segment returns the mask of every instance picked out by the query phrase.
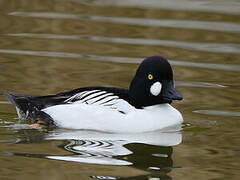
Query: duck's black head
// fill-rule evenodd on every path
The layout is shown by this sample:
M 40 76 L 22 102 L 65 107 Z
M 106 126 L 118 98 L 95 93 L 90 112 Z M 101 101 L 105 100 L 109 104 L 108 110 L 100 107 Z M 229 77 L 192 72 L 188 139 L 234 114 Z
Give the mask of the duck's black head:
M 177 92 L 174 86 L 173 77 L 173 72 L 171 66 L 167 60 L 160 56 L 153 56 L 148 58 L 147 58 L 142 62 L 137 70 L 134 78 L 131 83 L 129 91 L 130 91 L 130 97 L 133 104 L 137 107 L 141 107 L 148 106 L 165 103 L 170 103 L 174 100 L 182 100 L 182 96 Z

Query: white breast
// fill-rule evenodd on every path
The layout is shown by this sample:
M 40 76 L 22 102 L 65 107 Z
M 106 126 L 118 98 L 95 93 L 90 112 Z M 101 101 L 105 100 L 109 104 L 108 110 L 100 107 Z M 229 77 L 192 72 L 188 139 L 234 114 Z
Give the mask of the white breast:
M 50 115 L 58 126 L 63 128 L 78 129 L 83 129 L 103 131 L 107 132 L 122 133 L 131 133 L 153 131 L 175 126 L 179 126 L 183 121 L 181 113 L 174 108 L 168 104 L 163 104 L 151 106 L 143 109 L 136 109 L 129 104 L 123 100 L 119 100 L 119 105 L 117 102 L 115 105 L 118 109 L 110 108 L 106 106 L 102 106 L 94 104 L 75 103 L 71 104 L 58 105 L 50 107 L 43 109 L 44 112 Z M 119 112 L 119 107 L 124 113 Z

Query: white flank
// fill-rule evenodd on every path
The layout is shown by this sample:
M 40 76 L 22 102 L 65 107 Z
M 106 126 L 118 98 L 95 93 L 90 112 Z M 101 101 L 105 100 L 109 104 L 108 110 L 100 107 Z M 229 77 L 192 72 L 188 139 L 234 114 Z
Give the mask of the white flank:
M 147 107 L 143 109 L 136 109 L 125 101 L 120 98 L 118 102 L 112 106 L 103 106 L 92 104 L 92 105 L 80 103 L 67 104 L 54 106 L 43 109 L 43 111 L 51 116 L 58 126 L 63 128 L 78 129 L 98 130 L 101 131 L 119 133 L 132 133 L 152 131 L 163 129 L 170 127 L 179 126 L 183 121 L 181 113 L 174 108 L 168 104 L 163 104 Z

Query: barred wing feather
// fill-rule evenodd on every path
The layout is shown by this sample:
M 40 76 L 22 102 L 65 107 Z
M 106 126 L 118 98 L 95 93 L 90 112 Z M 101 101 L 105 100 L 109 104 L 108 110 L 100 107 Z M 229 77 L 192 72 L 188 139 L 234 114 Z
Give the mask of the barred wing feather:
M 124 114 L 135 108 L 132 106 L 126 101 L 122 99 L 118 96 L 113 93 L 101 90 L 90 90 L 88 91 L 84 91 L 76 94 L 66 100 L 65 99 L 65 103 L 72 104 L 81 103 L 91 105 L 95 105 L 106 106 L 112 109 L 115 109 Z

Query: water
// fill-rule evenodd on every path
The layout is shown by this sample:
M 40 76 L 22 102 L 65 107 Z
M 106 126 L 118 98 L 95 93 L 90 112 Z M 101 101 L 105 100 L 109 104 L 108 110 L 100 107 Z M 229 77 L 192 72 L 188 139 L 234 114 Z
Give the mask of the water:
M 52 94 L 84 86 L 105 86 L 128 87 L 138 65 L 144 57 L 155 55 L 161 55 L 168 58 L 173 66 L 177 88 L 185 100 L 173 104 L 184 116 L 183 131 L 167 133 L 153 132 L 141 134 L 112 134 L 90 131 L 75 131 L 60 129 L 45 129 L 31 130 L 26 122 L 18 122 L 14 107 L 8 103 L 4 97 L 0 95 L 0 179 L 133 179 L 149 179 L 153 180 L 166 179 L 239 179 L 239 157 L 240 99 L 240 78 L 239 74 L 240 68 L 239 58 L 240 50 L 240 3 L 236 0 L 225 1 L 175 0 L 160 1 L 154 0 L 123 0 L 119 1 L 109 0 L 83 0 L 32 1 L 2 0 L 0 4 L 0 16 L 1 22 L 0 37 L 0 93 L 7 91 L 36 95 Z

